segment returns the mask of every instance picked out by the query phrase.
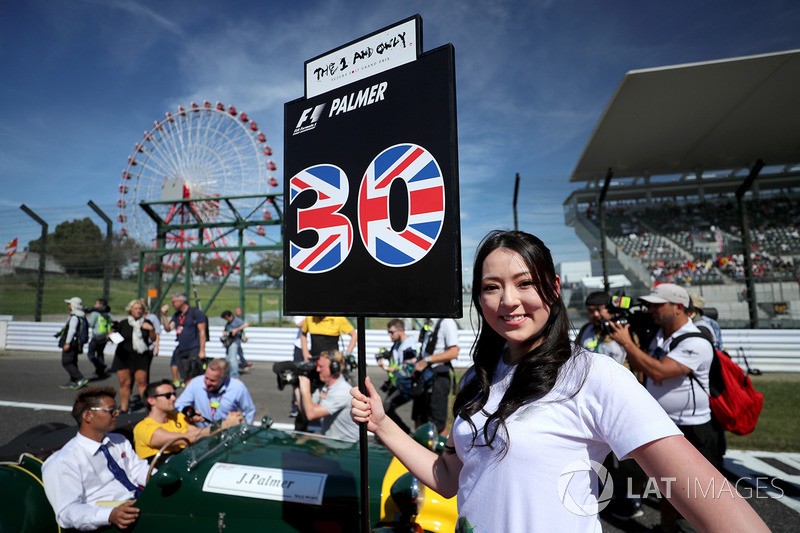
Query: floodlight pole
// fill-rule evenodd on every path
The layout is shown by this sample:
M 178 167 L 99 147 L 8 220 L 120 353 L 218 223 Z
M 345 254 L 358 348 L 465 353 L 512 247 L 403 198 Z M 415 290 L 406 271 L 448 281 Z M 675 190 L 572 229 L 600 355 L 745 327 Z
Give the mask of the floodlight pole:
M 113 244 L 113 222 L 91 199 L 87 205 L 92 209 L 105 221 L 107 226 L 106 237 L 106 256 L 104 268 L 103 298 L 106 302 L 110 302 L 110 283 L 111 267 Z
M 41 322 L 42 314 L 42 308 L 45 270 L 45 257 L 48 227 L 47 223 L 43 220 L 24 204 L 19 207 L 27 214 L 42 226 L 41 243 L 39 254 L 38 276 L 37 283 L 37 289 L 34 320 L 36 322 Z
M 516 173 L 515 179 L 515 183 L 513 199 L 513 207 L 514 227 L 515 231 L 518 231 L 518 223 L 517 206 L 520 178 L 519 173 Z
M 613 174 L 613 169 L 609 167 L 603 187 L 598 198 L 598 214 L 600 221 L 601 245 L 601 255 L 603 274 L 604 291 L 610 294 L 610 288 L 608 270 L 606 239 L 605 206 L 605 199 Z
M 749 223 L 744 196 L 755 181 L 764 165 L 763 160 L 759 159 L 755 163 L 747 177 L 736 191 L 736 195 L 742 232 L 742 241 L 745 279 L 747 290 L 747 299 L 749 314 L 750 329 L 756 329 L 758 326 L 757 301 L 751 254 L 751 242 L 749 232 Z

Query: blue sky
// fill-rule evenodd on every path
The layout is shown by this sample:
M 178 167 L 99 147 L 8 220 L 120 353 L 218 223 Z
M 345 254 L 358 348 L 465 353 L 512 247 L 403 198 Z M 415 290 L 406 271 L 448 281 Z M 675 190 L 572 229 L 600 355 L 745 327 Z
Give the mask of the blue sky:
M 23 203 L 43 214 L 53 228 L 60 220 L 93 215 L 85 203 L 90 199 L 114 215 L 121 173 L 143 131 L 178 106 L 206 100 L 234 105 L 256 120 L 270 141 L 281 180 L 283 104 L 303 95 L 303 61 L 416 13 L 422 15 L 424 51 L 452 42 L 456 51 L 462 238 L 464 262 L 469 266 L 476 243 L 489 229 L 513 227 L 511 204 L 515 172 L 521 174 L 520 228 L 541 236 L 552 249 L 556 262 L 589 259 L 586 249 L 563 221 L 562 203 L 575 187 L 567 181 L 605 106 L 624 75 L 629 70 L 787 50 L 800 48 L 800 3 L 793 1 L 677 1 L 666 3 L 623 1 L 381 1 L 174 1 L 72 0 L 68 1 L 0 1 L 0 244 L 18 236 L 22 244 L 38 235 L 38 226 L 17 208 Z

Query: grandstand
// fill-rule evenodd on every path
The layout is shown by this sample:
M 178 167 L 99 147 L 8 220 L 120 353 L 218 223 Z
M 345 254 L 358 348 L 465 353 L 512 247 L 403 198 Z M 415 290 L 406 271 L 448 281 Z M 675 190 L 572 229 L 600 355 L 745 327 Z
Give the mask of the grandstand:
M 705 297 L 708 306 L 718 308 L 720 325 L 729 328 L 800 328 L 800 106 L 796 105 L 800 89 L 800 50 L 779 53 L 627 72 L 602 115 L 569 181 L 584 183 L 584 187 L 573 191 L 564 203 L 565 219 L 591 251 L 593 275 L 626 275 L 633 286 L 625 292 L 632 297 L 648 292 L 655 282 L 676 282 Z M 569 306 L 580 307 L 583 295 L 574 292 Z

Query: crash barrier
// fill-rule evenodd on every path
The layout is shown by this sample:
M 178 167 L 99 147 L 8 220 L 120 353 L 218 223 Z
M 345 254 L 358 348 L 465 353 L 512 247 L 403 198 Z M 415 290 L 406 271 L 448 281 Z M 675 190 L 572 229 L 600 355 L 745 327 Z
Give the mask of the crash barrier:
M 746 370 L 745 356 L 751 368 L 767 372 L 800 372 L 800 330 L 778 329 L 727 329 L 723 331 L 724 348 L 741 367 Z M 60 330 L 63 323 L 8 321 L 0 321 L 0 350 L 45 351 L 58 352 L 55 336 Z M 293 328 L 250 327 L 245 330 L 248 341 L 242 345 L 248 361 L 283 361 L 291 359 L 297 330 Z M 376 365 L 375 355 L 382 348 L 389 348 L 391 344 L 385 329 L 365 331 L 367 364 Z M 457 367 L 467 367 L 471 364 L 470 353 L 475 336 L 472 330 L 461 329 L 459 333 L 459 356 L 453 365 Z M 219 339 L 222 334 L 222 327 L 211 325 L 210 330 L 210 339 L 205 348 L 209 357 L 224 357 L 226 352 Z M 160 345 L 160 356 L 171 356 L 176 344 L 175 332 L 162 334 Z M 349 336 L 343 336 L 342 349 L 346 349 Z M 416 339 L 420 332 L 411 330 L 408 335 Z

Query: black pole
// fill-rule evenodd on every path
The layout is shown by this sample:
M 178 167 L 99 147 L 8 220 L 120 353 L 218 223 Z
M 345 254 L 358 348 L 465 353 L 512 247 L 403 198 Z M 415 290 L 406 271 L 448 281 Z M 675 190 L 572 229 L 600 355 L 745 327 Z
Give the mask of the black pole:
M 360 475 L 361 483 L 361 498 L 362 533 L 370 533 L 369 501 L 369 476 L 367 430 L 367 424 L 362 422 L 359 426 Z M 366 361 L 365 318 L 362 316 L 357 316 L 358 371 L 358 386 L 360 391 L 367 395 L 365 382 L 366 376 Z
M 38 216 L 24 204 L 19 207 L 27 214 L 42 226 L 41 240 L 41 244 L 39 252 L 39 262 L 38 269 L 37 290 L 34 320 L 36 322 L 41 322 L 42 314 L 43 295 L 45 268 L 45 255 L 46 251 L 48 227 L 47 223 Z
M 598 214 L 600 221 L 601 247 L 601 255 L 603 274 L 604 291 L 609 294 L 610 290 L 610 286 L 609 282 L 606 239 L 605 208 L 605 199 L 613 174 L 613 169 L 609 167 L 604 184 L 598 199 Z
M 111 267 L 113 244 L 113 222 L 91 199 L 88 203 L 89 207 L 95 211 L 106 223 L 107 227 L 106 236 L 106 256 L 104 268 L 103 297 L 106 302 L 110 302 L 110 283 Z
M 516 173 L 515 179 L 515 183 L 513 201 L 513 207 L 514 227 L 515 231 L 518 231 L 518 224 L 517 207 L 518 193 L 519 189 L 520 179 L 519 173 Z
M 739 212 L 742 236 L 742 249 L 744 264 L 745 279 L 747 290 L 747 298 L 750 328 L 755 330 L 758 326 L 757 303 L 754 275 L 753 274 L 751 252 L 751 242 L 749 232 L 749 221 L 747 213 L 746 203 L 744 197 L 746 193 L 750 188 L 759 174 L 764 165 L 763 161 L 759 159 L 752 168 L 747 178 L 745 179 L 736 192 L 737 203 Z

